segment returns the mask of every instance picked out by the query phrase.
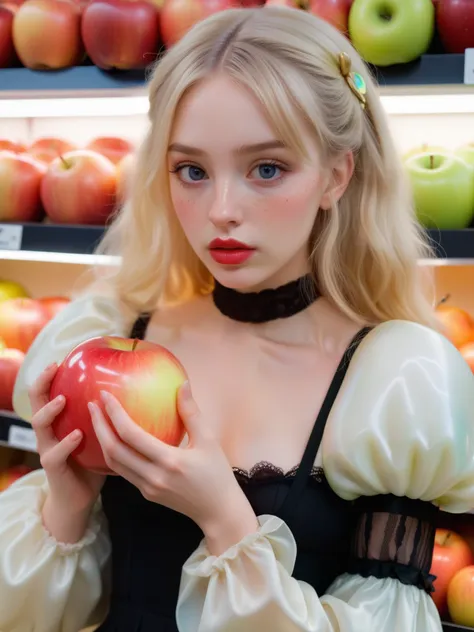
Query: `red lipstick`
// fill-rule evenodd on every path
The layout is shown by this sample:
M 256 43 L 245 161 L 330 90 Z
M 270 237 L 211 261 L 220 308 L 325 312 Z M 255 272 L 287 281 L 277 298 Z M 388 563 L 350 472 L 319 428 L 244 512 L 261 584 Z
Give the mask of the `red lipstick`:
M 216 262 L 225 265 L 238 265 L 243 263 L 250 258 L 255 251 L 255 249 L 248 245 L 235 239 L 222 239 L 218 238 L 211 241 L 209 245 L 209 250 L 212 257 Z

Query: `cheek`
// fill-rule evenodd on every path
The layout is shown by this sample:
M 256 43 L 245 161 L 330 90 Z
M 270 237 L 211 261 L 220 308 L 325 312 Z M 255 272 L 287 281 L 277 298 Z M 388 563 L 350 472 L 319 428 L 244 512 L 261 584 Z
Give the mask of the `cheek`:
M 275 223 L 288 225 L 303 226 L 313 223 L 319 206 L 319 193 L 317 184 L 312 183 L 309 185 L 302 182 L 299 187 L 297 183 L 293 183 L 290 187 L 285 187 L 285 191 L 280 191 L 270 198 L 266 200 L 266 219 Z
M 200 224 L 199 204 L 195 198 L 190 192 L 179 186 L 175 185 L 171 185 L 170 190 L 172 204 L 177 217 L 184 231 L 187 235 L 192 234 L 194 228 Z

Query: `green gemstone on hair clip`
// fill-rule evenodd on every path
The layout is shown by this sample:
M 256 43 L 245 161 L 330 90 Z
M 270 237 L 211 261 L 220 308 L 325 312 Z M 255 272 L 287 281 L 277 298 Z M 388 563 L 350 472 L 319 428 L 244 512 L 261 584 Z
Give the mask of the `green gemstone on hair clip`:
M 359 73 L 355 72 L 354 71 L 353 76 L 354 85 L 358 92 L 359 92 L 364 95 L 366 94 L 367 90 L 366 84 L 364 78 Z

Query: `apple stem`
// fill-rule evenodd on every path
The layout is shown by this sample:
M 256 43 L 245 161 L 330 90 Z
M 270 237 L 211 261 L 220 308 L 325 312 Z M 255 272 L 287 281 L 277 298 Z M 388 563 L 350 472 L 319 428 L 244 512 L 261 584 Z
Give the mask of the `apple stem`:
M 447 302 L 450 298 L 450 294 L 445 294 L 447 295 L 443 296 L 437 304 L 436 307 L 438 307 L 443 304 Z
M 134 339 L 132 347 L 132 351 L 134 351 L 138 344 L 140 340 L 138 339 Z
M 66 159 L 60 154 L 59 155 L 59 156 L 62 162 L 65 167 L 65 168 L 69 169 L 70 167 L 70 165 Z
M 430 158 L 430 169 L 434 169 L 434 157 L 431 153 Z

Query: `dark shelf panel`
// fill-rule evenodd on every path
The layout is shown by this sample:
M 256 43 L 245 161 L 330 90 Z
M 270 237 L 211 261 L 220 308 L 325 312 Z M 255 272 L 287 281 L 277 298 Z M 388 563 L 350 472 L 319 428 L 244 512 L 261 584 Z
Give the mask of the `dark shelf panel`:
M 433 230 L 427 231 L 431 240 L 431 244 L 435 251 L 437 257 L 443 259 L 474 259 L 474 228 L 460 230 L 447 230 L 441 231 Z
M 0 223 L 0 245 L 2 242 L 2 229 L 8 232 L 13 227 L 21 227 L 22 234 L 20 247 L 13 249 L 28 251 L 40 251 L 61 253 L 84 254 L 92 254 L 95 248 L 102 237 L 104 232 L 104 227 L 100 226 L 66 225 L 59 225 L 35 223 L 14 224 L 6 223 Z
M 12 68 L 0 70 L 0 91 L 17 92 L 65 91 L 94 91 L 123 90 L 144 87 L 147 74 L 147 70 L 119 71 L 104 71 L 91 65 L 55 71 L 34 71 L 24 68 Z M 414 62 L 384 68 L 372 66 L 372 70 L 380 86 L 403 86 L 457 84 L 464 84 L 464 54 L 426 54 Z
M 474 628 L 462 626 L 451 623 L 445 623 L 444 621 L 443 626 L 443 632 L 466 632 L 468 631 L 473 632 Z
M 8 411 L 0 410 L 0 444 L 6 445 L 13 448 L 35 452 L 36 442 L 34 431 L 29 423 L 19 418 L 15 413 Z

